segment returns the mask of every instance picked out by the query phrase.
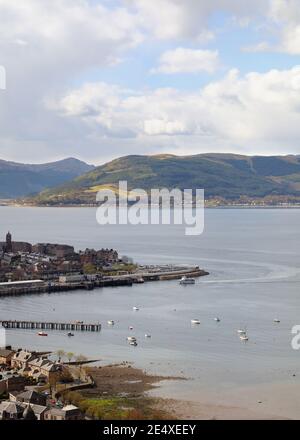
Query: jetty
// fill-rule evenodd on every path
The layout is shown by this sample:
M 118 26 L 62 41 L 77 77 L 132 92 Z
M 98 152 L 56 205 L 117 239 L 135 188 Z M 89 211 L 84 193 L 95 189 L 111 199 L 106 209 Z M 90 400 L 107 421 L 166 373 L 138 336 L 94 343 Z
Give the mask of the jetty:
M 28 321 L 8 320 L 0 320 L 0 325 L 6 329 L 18 329 L 31 330 L 35 329 L 42 330 L 51 330 L 70 331 L 93 332 L 101 332 L 101 323 L 92 324 L 80 322 L 67 323 L 55 322 Z

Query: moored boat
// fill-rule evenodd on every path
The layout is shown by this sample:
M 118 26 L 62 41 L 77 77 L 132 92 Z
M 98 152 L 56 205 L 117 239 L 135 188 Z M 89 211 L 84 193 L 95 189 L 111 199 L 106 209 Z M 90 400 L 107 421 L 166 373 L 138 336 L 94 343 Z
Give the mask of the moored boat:
M 137 346 L 137 344 L 138 346 L 137 341 L 132 341 L 128 344 L 132 346 Z
M 136 340 L 136 338 L 132 336 L 128 336 L 130 337 L 127 337 L 128 342 L 135 342 Z
M 189 278 L 185 276 L 183 276 L 180 281 L 180 284 L 183 285 L 191 285 L 195 284 L 195 279 L 193 278 Z
M 191 322 L 191 324 L 199 325 L 200 324 L 200 320 L 196 319 L 192 319 Z
M 39 336 L 47 337 L 49 335 L 47 333 L 43 332 L 39 332 L 38 335 Z

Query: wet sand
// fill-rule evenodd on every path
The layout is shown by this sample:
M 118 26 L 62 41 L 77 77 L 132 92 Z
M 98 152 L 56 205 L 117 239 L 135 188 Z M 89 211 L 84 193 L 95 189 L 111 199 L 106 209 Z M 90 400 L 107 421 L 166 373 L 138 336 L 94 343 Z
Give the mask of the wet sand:
M 204 390 L 199 393 L 199 399 L 191 395 L 191 400 L 171 399 L 163 399 L 170 411 L 176 418 L 181 419 L 212 420 L 279 420 L 283 419 L 300 420 L 300 384 L 291 381 L 283 383 L 263 384 L 244 387 L 236 387 L 229 390 L 216 391 L 210 390 Z
M 91 375 L 95 382 L 95 388 L 85 391 L 85 394 L 91 396 L 105 396 L 103 395 L 115 396 L 138 397 L 143 395 L 148 391 L 155 389 L 161 381 L 174 380 L 185 380 L 184 378 L 178 377 L 170 377 L 151 375 L 140 369 L 133 367 L 130 363 L 124 362 L 125 363 L 90 368 L 86 368 L 86 371 Z
M 221 390 L 203 389 L 198 396 L 191 394 L 191 400 L 170 398 L 164 395 L 164 383 L 173 381 L 177 382 L 189 380 L 182 377 L 167 377 L 148 374 L 144 371 L 125 362 L 120 364 L 102 366 L 86 369 L 93 378 L 96 384 L 95 388 L 84 391 L 84 396 L 96 398 L 110 396 L 116 396 L 132 398 L 139 398 L 143 397 L 148 399 L 148 405 L 161 411 L 173 418 L 185 420 L 263 420 L 300 419 L 300 385 L 294 381 L 278 384 L 265 384 Z

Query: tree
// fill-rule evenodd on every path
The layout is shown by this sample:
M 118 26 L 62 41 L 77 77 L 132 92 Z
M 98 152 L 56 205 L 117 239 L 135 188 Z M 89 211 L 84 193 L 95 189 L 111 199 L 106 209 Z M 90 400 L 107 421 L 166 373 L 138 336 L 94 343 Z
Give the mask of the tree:
M 81 354 L 77 356 L 76 355 L 76 359 L 75 357 L 77 363 L 79 364 L 79 368 L 80 376 L 81 377 L 83 363 L 84 364 L 86 360 L 87 362 L 87 358 L 83 355 Z
M 70 363 L 74 357 L 74 353 L 72 352 L 68 352 L 66 355 L 67 358 Z
M 57 350 L 56 354 L 58 357 L 58 362 L 61 363 L 62 358 L 65 357 L 66 354 L 64 350 L 60 349 L 61 350 Z
M 96 272 L 96 268 L 92 263 L 89 263 L 85 264 L 83 268 L 84 274 L 95 274 Z

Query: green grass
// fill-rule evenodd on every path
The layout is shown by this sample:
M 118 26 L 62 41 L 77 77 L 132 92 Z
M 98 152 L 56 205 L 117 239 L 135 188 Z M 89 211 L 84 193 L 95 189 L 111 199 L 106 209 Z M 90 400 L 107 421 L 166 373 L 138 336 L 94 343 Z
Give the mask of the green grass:
M 96 398 L 88 398 L 78 392 L 67 392 L 63 394 L 65 402 L 70 402 L 79 407 L 82 412 L 87 416 L 94 419 L 101 420 L 158 420 L 169 419 L 170 415 L 161 410 L 152 407 L 156 403 L 155 399 L 147 398 L 124 398 L 118 397 Z

